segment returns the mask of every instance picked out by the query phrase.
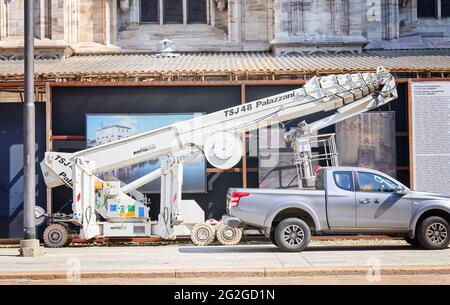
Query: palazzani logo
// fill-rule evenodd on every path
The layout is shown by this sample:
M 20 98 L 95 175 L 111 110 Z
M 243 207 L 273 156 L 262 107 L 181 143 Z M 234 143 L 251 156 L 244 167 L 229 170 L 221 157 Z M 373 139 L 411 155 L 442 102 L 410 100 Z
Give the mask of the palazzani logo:
M 256 107 L 264 106 L 279 102 L 285 100 L 289 98 L 293 98 L 295 95 L 295 93 L 293 92 L 288 93 L 288 94 L 272 98 L 267 98 L 264 100 L 260 100 L 256 102 Z
M 133 152 L 133 155 L 136 155 L 144 153 L 155 149 L 157 145 L 153 144 L 145 147 L 143 147 Z

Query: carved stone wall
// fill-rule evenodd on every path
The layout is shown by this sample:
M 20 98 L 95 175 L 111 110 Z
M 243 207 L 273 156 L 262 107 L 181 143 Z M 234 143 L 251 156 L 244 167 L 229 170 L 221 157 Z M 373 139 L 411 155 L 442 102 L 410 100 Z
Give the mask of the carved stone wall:
M 360 52 L 365 49 L 376 48 L 409 48 L 450 47 L 450 18 L 417 18 L 417 0 L 206 0 L 206 22 L 195 24 L 187 23 L 187 11 L 183 11 L 183 22 L 179 24 L 166 24 L 162 21 L 152 24 L 141 22 L 141 0 L 35 0 L 35 24 L 37 52 L 51 56 L 61 57 L 75 52 L 82 53 L 123 52 L 132 50 L 151 52 L 159 51 L 159 41 L 166 38 L 171 39 L 176 51 L 265 51 L 272 50 L 279 54 L 291 52 Z M 25 0 L 0 0 L 0 55 L 4 58 L 19 58 L 23 50 L 23 5 Z M 179 0 L 185 8 L 189 0 Z M 158 0 L 160 12 L 164 0 Z
M 325 0 L 321 1 L 311 0 L 274 0 L 275 38 L 270 44 L 276 53 L 284 53 L 292 51 L 305 51 L 309 52 L 320 51 L 343 51 L 360 52 L 366 43 L 366 38 L 362 36 L 361 26 L 362 24 L 360 0 L 358 5 L 356 0 Z

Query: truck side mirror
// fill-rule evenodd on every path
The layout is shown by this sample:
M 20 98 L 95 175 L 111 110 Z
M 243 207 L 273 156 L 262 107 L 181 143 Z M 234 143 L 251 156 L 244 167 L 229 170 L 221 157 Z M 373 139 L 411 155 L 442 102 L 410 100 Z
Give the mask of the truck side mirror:
M 397 186 L 396 191 L 397 194 L 402 195 L 406 195 L 408 193 L 406 189 L 405 188 L 401 186 Z

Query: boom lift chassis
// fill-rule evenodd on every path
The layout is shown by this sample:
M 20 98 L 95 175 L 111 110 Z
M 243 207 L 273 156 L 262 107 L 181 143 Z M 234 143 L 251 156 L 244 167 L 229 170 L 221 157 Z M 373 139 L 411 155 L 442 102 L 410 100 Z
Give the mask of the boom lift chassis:
M 196 154 L 203 153 L 212 166 L 222 169 L 229 169 L 236 165 L 242 157 L 242 133 L 301 117 L 309 114 L 336 110 L 333 114 L 309 124 L 302 122 L 298 128 L 286 132 L 285 139 L 291 143 L 294 149 L 295 163 L 301 173 L 299 186 L 309 187 L 313 177 L 311 146 L 312 133 L 320 129 L 361 113 L 381 106 L 397 98 L 396 85 L 393 76 L 380 66 L 375 73 L 365 73 L 334 75 L 312 78 L 301 88 L 286 92 L 177 123 L 148 132 L 74 153 L 46 152 L 41 167 L 47 187 L 52 188 L 63 185 L 73 189 L 72 215 L 57 214 L 51 215 L 44 236 L 45 244 L 50 247 L 60 247 L 69 244 L 73 237 L 89 240 L 98 237 L 160 237 L 164 239 L 175 239 L 174 226 L 183 222 L 180 216 L 180 209 L 182 204 L 183 163 Z M 150 160 L 160 158 L 161 168 L 142 177 L 127 185 L 115 180 L 102 180 L 99 175 L 104 172 Z M 156 221 L 150 219 L 150 203 L 138 188 L 161 177 L 161 189 L 160 212 Z M 328 159 L 335 160 L 336 153 L 326 153 Z

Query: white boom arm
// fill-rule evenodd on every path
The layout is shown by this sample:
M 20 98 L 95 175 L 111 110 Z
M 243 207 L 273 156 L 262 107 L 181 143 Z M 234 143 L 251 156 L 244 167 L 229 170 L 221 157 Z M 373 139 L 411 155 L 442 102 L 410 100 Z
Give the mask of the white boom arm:
M 66 154 L 61 164 L 66 164 L 64 173 L 54 171 L 51 164 L 56 157 L 56 153 L 48 152 L 42 165 L 47 186 L 52 187 L 65 184 L 71 187 L 70 183 L 71 175 L 70 165 L 75 159 L 82 157 L 95 162 L 95 172 L 98 173 L 135 164 L 179 151 L 194 145 L 203 151 L 207 159 L 213 166 L 226 169 L 235 165 L 241 158 L 241 141 L 239 135 L 245 132 L 267 126 L 274 123 L 301 117 L 309 114 L 337 109 L 337 113 L 329 118 L 327 122 L 319 121 L 321 125 L 326 126 L 385 104 L 397 97 L 395 81 L 391 75 L 382 68 L 378 68 L 377 73 L 333 75 L 319 78 L 315 77 L 309 81 L 301 88 L 216 112 L 174 124 L 127 138 L 70 154 Z M 322 128 L 311 123 L 310 126 L 316 129 Z

